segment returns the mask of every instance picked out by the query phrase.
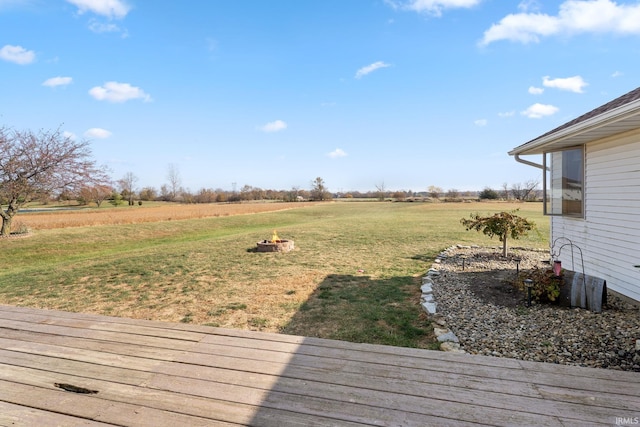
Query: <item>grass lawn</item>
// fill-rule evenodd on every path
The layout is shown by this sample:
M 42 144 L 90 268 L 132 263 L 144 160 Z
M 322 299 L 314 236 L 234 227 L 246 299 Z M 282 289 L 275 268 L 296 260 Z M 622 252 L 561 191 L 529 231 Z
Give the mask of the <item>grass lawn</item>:
M 427 348 L 433 346 L 432 330 L 419 305 L 420 278 L 441 250 L 456 243 L 500 246 L 499 242 L 476 232 L 466 232 L 459 219 L 477 211 L 482 214 L 520 208 L 520 215 L 536 221 L 540 232 L 509 244 L 537 248 L 548 248 L 549 219 L 543 217 L 540 203 L 428 203 L 336 202 L 273 212 L 179 220 L 38 230 L 26 238 L 1 240 L 0 303 L 157 320 L 190 322 L 215 326 L 280 332 L 354 341 Z M 296 249 L 288 253 L 255 253 L 256 241 L 270 238 L 274 228 L 282 239 L 294 239 Z

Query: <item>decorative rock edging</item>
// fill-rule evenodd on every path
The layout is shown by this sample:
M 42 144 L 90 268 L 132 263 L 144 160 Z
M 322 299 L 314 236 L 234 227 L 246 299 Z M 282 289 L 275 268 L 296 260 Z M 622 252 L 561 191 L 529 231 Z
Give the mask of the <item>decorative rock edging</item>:
M 445 320 L 441 316 L 437 316 L 437 303 L 434 298 L 432 286 L 434 285 L 433 279 L 440 276 L 440 272 L 438 266 L 446 256 L 446 249 L 437 256 L 434 263 L 427 273 L 422 279 L 422 284 L 421 289 L 422 293 L 421 298 L 421 305 L 427 314 L 434 317 L 434 321 L 440 327 L 434 327 L 434 333 L 440 345 L 440 349 L 443 351 L 459 353 L 467 353 L 461 348 L 458 337 L 447 327 Z

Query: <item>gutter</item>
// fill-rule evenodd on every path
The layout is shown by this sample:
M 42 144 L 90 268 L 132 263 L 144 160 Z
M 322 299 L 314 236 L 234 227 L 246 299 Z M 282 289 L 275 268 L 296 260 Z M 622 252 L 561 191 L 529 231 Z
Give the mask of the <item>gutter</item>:
M 540 168 L 541 165 L 522 160 L 517 158 L 518 153 L 526 152 L 538 151 L 537 154 L 541 154 L 552 145 L 571 138 L 582 135 L 593 130 L 612 125 L 634 116 L 640 112 L 640 98 L 618 107 L 617 107 L 576 123 L 568 127 L 557 130 L 537 138 L 511 150 L 508 154 L 515 155 L 517 161 L 532 166 Z M 616 133 L 612 131 L 610 135 Z
M 520 163 L 530 166 L 538 168 L 544 170 L 550 170 L 550 168 L 540 164 L 536 163 L 520 158 L 520 154 L 516 153 L 514 156 L 515 160 Z

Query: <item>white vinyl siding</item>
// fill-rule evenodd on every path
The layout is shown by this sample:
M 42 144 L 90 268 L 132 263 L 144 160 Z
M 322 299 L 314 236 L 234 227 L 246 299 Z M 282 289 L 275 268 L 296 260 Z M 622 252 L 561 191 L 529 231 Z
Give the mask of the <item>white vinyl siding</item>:
M 633 267 L 640 264 L 640 132 L 636 131 L 588 144 L 585 148 L 585 219 L 558 216 L 552 217 L 552 242 L 559 237 L 565 237 L 581 248 L 584 256 L 585 273 L 605 279 L 609 288 L 640 302 L 640 268 Z M 571 252 L 569 247 L 564 247 L 560 258 L 565 268 L 581 271 L 582 267 L 578 251 L 575 252 L 575 266 L 571 266 Z

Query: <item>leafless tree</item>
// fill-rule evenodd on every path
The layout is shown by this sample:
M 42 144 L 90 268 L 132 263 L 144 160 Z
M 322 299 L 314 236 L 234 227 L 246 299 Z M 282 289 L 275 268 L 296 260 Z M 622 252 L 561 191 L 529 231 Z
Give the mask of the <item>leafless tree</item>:
M 100 207 L 102 203 L 106 200 L 112 195 L 113 191 L 112 187 L 107 185 L 94 185 L 92 186 L 86 186 L 80 189 L 79 198 L 87 203 L 92 202 L 96 203 L 97 207 Z
M 386 196 L 386 189 L 384 181 L 380 183 L 375 185 L 377 191 L 376 192 L 376 196 L 378 200 L 383 201 L 385 201 L 384 200 Z
M 318 200 L 322 201 L 331 199 L 331 195 L 327 189 L 324 181 L 321 177 L 317 177 L 316 179 L 312 181 L 311 198 L 314 200 Z
M 538 187 L 539 183 L 537 180 L 531 180 L 527 181 L 523 183 L 517 183 L 512 185 L 511 189 L 511 193 L 514 198 L 518 200 L 523 201 L 529 200 L 532 194 L 534 194 L 534 190 Z
M 152 201 L 156 199 L 157 197 L 157 192 L 155 188 L 151 187 L 144 187 L 139 193 L 140 199 L 146 201 Z
M 180 191 L 181 181 L 180 172 L 177 165 L 172 163 L 168 165 L 167 172 L 168 187 L 169 191 L 169 196 L 171 201 L 175 201 Z
M 77 194 L 84 185 L 109 185 L 109 178 L 104 168 L 97 167 L 94 160 L 90 160 L 91 153 L 88 140 L 77 141 L 64 135 L 60 130 L 35 132 L 11 130 L 3 127 L 0 130 L 0 200 L 8 206 L 0 210 L 2 221 L 0 235 L 5 236 L 9 234 L 13 217 L 24 204 L 41 196 L 68 191 Z
M 509 190 L 508 183 L 506 182 L 504 182 L 502 186 L 502 198 L 505 200 L 509 200 L 510 195 Z
M 460 192 L 456 189 L 451 189 L 447 191 L 446 196 L 447 200 L 451 201 L 455 201 L 460 199 Z
M 427 191 L 430 197 L 434 199 L 439 199 L 439 198 L 443 191 L 442 188 L 438 187 L 434 185 L 432 185 L 428 187 Z
M 135 186 L 138 180 L 138 178 L 131 172 L 127 172 L 122 179 L 118 180 L 122 196 L 127 199 L 129 207 L 134 205 L 135 192 L 136 190 Z

